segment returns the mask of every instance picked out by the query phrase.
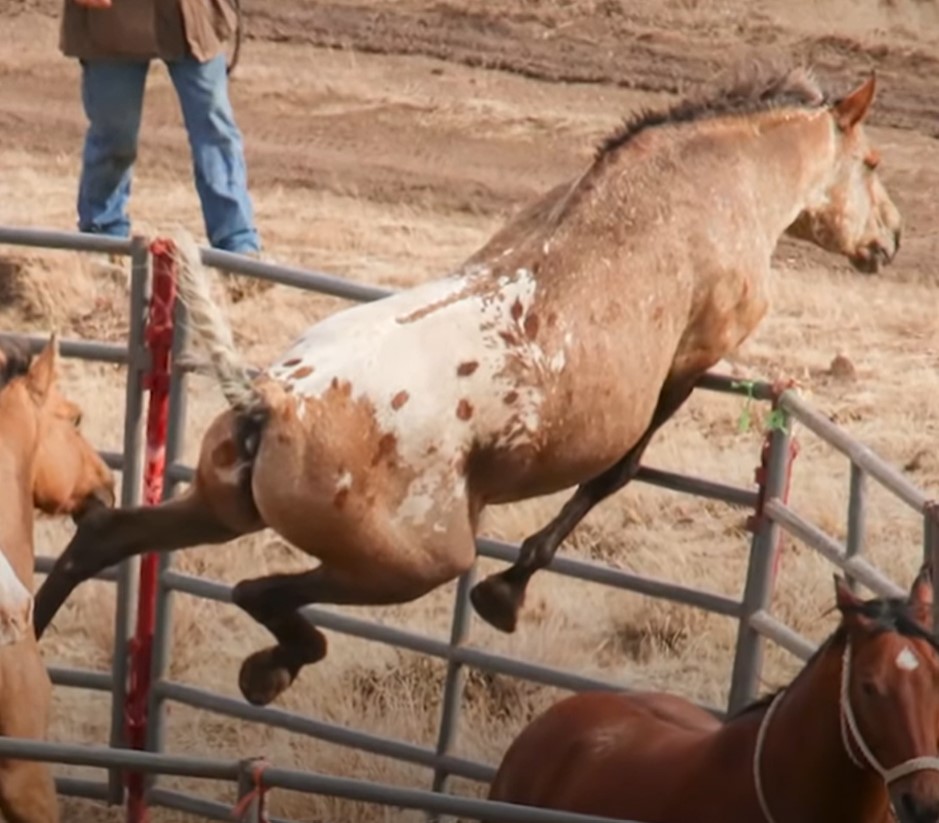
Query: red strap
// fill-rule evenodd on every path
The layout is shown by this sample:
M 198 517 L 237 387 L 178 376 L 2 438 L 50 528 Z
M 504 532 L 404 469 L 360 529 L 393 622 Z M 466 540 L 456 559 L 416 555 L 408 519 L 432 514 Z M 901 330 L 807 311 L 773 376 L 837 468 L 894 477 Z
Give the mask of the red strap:
M 260 823 L 269 823 L 269 819 L 266 814 L 264 801 L 267 790 L 263 783 L 263 774 L 270 764 L 265 760 L 261 759 L 255 763 L 252 769 L 252 776 L 254 784 L 254 788 L 240 799 L 232 810 L 234 819 L 243 822 L 249 806 L 257 799 L 260 809 Z

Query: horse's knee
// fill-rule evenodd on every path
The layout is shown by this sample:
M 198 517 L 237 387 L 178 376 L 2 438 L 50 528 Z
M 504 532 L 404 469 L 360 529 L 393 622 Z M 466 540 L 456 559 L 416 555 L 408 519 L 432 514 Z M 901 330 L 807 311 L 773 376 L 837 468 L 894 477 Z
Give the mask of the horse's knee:
M 94 557 L 96 550 L 106 538 L 107 527 L 113 517 L 114 509 L 96 508 L 86 515 L 78 522 L 76 531 L 69 544 L 63 552 L 57 565 L 57 571 L 71 580 L 80 582 L 99 571 L 95 566 Z
M 279 611 L 280 601 L 275 597 L 270 597 L 271 585 L 270 578 L 258 578 L 241 580 L 232 589 L 232 602 L 237 606 L 260 622 L 264 622 L 265 618 L 271 617 Z

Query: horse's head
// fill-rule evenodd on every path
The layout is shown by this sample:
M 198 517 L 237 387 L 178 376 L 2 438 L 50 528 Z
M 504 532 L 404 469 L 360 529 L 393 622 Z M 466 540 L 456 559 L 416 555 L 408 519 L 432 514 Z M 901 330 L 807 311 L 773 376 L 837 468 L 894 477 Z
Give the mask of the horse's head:
M 833 103 L 829 108 L 834 136 L 834 156 L 830 173 L 822 186 L 814 192 L 809 203 L 787 232 L 815 243 L 826 250 L 845 255 L 857 270 L 867 273 L 875 273 L 894 258 L 899 248 L 901 228 L 900 213 L 887 193 L 878 175 L 879 155 L 869 142 L 862 124 L 873 100 L 875 91 L 875 79 L 873 73 L 870 78 L 847 96 Z
M 901 823 L 937 823 L 939 819 L 939 752 L 936 741 L 939 728 L 939 651 L 932 633 L 932 582 L 928 569 L 924 567 L 914 582 L 907 599 L 860 601 L 840 579 L 836 579 L 837 605 L 842 614 L 842 626 L 846 635 L 841 700 L 842 726 L 845 747 L 857 766 L 876 770 L 886 782 L 894 810 Z
M 6 373 L 7 382 L 2 391 L 3 426 L 11 439 L 32 446 L 33 468 L 33 501 L 35 506 L 46 513 L 79 516 L 91 505 L 114 505 L 114 481 L 112 473 L 80 431 L 81 409 L 62 394 L 57 385 L 58 344 L 56 334 L 52 336 L 39 355 L 31 358 L 25 352 L 10 344 L 0 348 L 0 372 Z

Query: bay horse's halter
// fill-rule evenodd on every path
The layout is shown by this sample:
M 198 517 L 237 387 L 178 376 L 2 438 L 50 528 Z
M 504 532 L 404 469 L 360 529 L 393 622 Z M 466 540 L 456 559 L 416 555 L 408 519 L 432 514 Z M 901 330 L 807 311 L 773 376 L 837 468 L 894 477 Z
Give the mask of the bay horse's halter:
M 850 760 L 857 768 L 864 770 L 868 766 L 878 773 L 888 786 L 896 780 L 918 771 L 927 770 L 939 770 L 939 757 L 925 756 L 915 757 L 888 769 L 879 762 L 866 743 L 860 731 L 851 705 L 849 692 L 851 653 L 850 641 L 846 643 L 843 655 L 840 683 L 839 722 L 843 747 Z M 760 806 L 767 823 L 778 823 L 771 812 L 764 792 L 760 766 L 766 734 L 772 716 L 786 691 L 782 690 L 774 698 L 759 727 L 754 753 L 753 767 L 755 787 Z M 896 818 L 896 814 L 891 802 L 891 810 Z M 860 753 L 860 758 L 855 752 L 855 747 Z

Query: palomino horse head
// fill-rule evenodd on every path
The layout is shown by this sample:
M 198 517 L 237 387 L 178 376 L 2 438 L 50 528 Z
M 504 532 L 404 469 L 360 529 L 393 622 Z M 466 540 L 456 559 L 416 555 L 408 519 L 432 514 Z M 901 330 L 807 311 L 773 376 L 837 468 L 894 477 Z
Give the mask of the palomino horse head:
M 901 225 L 899 211 L 889 197 L 878 175 L 879 153 L 869 145 L 862 123 L 874 99 L 875 79 L 873 73 L 869 79 L 845 97 L 835 102 L 830 108 L 835 136 L 836 157 L 832 174 L 826 185 L 816 192 L 813 200 L 790 227 L 787 233 L 814 242 L 826 250 L 845 255 L 857 270 L 867 273 L 875 273 L 894 258 L 899 248 Z
M 846 640 L 841 683 L 842 734 L 848 755 L 860 768 L 873 768 L 886 781 L 894 811 L 901 823 L 936 823 L 939 819 L 939 754 L 936 735 L 939 728 L 939 645 L 932 635 L 932 586 L 928 568 L 924 567 L 914 582 L 907 599 L 861 601 L 840 578 L 836 578 L 836 596 Z
M 97 452 L 80 431 L 81 409 L 58 390 L 57 381 L 58 340 L 54 333 L 39 355 L 31 358 L 24 348 L 5 340 L 0 347 L 0 384 L 3 388 L 0 423 L 1 436 L 22 444 L 33 444 L 33 497 L 34 506 L 49 514 L 68 514 L 78 519 L 91 505 L 113 506 L 114 502 L 114 480 L 112 474 Z

